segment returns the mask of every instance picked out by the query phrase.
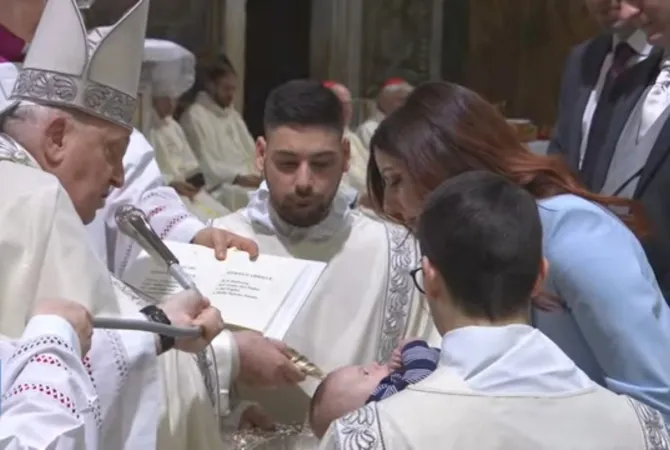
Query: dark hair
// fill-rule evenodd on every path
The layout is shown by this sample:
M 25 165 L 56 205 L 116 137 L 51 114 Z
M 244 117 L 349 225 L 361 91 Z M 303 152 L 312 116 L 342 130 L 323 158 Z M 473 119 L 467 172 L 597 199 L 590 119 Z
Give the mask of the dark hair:
M 534 154 L 521 143 L 516 133 L 497 109 L 474 92 L 464 87 L 446 82 L 428 82 L 416 88 L 403 105 L 382 121 L 370 142 L 371 155 L 368 166 L 368 194 L 376 210 L 383 214 L 384 194 L 384 183 L 374 156 L 376 150 L 402 160 L 420 195 L 424 195 L 432 191 L 444 180 L 464 172 L 481 169 L 492 171 L 524 188 L 537 199 L 545 198 L 561 194 L 573 194 L 607 207 L 624 206 L 629 212 L 619 216 L 638 236 L 642 236 L 648 231 L 640 205 L 625 199 L 600 195 L 587 191 L 560 157 Z
M 335 94 L 321 83 L 314 80 L 292 80 L 274 89 L 269 95 L 266 101 L 264 113 L 264 127 L 266 132 L 281 126 L 298 126 L 321 127 L 334 130 L 340 134 L 344 132 L 344 122 L 341 103 Z
M 532 294 L 538 279 L 542 262 L 542 227 L 535 199 L 530 193 L 506 179 L 489 171 L 471 171 L 446 180 L 429 195 L 418 223 L 417 236 L 421 250 L 441 275 L 456 307 L 470 318 L 497 320 L 509 318 L 529 308 Z
M 222 78 L 231 75 L 236 75 L 236 72 L 229 58 L 226 55 L 222 54 L 215 59 L 215 61 L 203 67 L 202 73 L 203 81 L 206 83 L 216 83 Z

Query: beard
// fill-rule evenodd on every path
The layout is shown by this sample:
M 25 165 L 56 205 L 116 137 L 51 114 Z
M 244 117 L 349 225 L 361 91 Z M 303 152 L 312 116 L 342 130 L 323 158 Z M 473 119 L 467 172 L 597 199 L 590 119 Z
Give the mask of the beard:
M 324 220 L 330 212 L 334 198 L 338 191 L 337 186 L 332 193 L 322 194 L 318 194 L 314 192 L 293 192 L 280 198 L 274 193 L 270 183 L 268 181 L 268 187 L 270 194 L 270 201 L 271 205 L 281 219 L 294 226 L 304 228 L 315 226 Z

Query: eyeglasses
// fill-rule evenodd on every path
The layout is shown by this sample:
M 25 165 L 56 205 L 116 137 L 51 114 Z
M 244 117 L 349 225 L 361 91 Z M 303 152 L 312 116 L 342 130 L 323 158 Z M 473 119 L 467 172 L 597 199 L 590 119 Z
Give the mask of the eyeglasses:
M 416 287 L 419 291 L 421 294 L 425 294 L 424 283 L 423 271 L 423 267 L 417 267 L 419 268 L 412 269 L 409 273 Z

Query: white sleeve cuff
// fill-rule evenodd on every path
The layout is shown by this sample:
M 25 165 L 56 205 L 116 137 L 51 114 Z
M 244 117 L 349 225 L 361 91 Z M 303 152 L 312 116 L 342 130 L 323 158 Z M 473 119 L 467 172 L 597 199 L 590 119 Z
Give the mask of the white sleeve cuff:
M 180 242 L 191 243 L 198 233 L 207 227 L 204 223 L 189 213 L 187 217 L 183 218 L 180 222 L 173 227 L 166 237 L 166 239 Z
M 77 333 L 67 320 L 57 315 L 36 315 L 30 319 L 22 335 L 22 340 L 28 340 L 36 338 L 40 336 L 49 335 L 54 335 L 64 340 L 75 352 L 80 359 L 81 357 L 81 345 Z
M 220 408 L 223 413 L 228 413 L 230 409 L 230 396 L 233 384 L 238 376 L 240 363 L 239 360 L 239 351 L 233 333 L 228 330 L 224 330 L 211 343 L 216 360 L 216 369 L 218 386 L 219 390 L 218 395 Z

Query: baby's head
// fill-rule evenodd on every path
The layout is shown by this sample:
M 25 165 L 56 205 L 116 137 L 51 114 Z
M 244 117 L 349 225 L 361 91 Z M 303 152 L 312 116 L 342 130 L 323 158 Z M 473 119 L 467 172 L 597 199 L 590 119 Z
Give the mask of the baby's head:
M 319 439 L 323 437 L 331 422 L 365 405 L 367 400 L 382 380 L 392 372 L 387 366 L 376 363 L 372 363 L 364 366 L 360 365 L 345 366 L 330 372 L 318 387 L 315 392 L 310 405 L 309 419 L 310 425 L 314 433 Z

